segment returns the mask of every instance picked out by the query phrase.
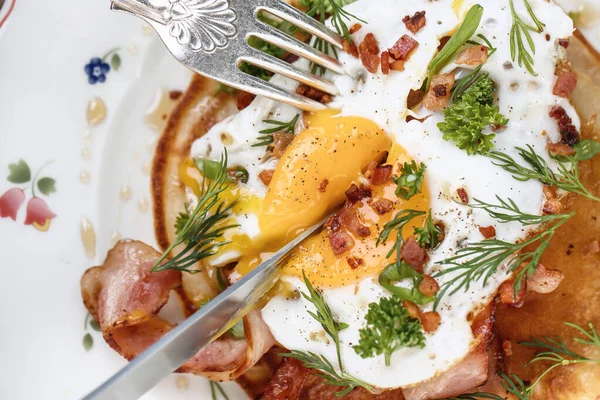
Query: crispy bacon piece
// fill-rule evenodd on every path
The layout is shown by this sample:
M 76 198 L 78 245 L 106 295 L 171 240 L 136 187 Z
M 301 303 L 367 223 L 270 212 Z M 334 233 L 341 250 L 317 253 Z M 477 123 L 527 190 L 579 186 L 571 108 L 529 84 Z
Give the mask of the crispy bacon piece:
M 269 170 L 264 170 L 259 173 L 259 178 L 264 184 L 268 186 L 272 179 L 275 170 L 271 169 Z
M 319 183 L 318 190 L 318 191 L 323 193 L 325 192 L 327 187 L 329 183 L 328 179 L 324 179 Z
M 455 63 L 459 65 L 478 66 L 487 62 L 489 50 L 488 47 L 481 45 L 476 45 L 467 48 L 460 53 L 456 58 Z
M 465 205 L 469 203 L 469 197 L 467 192 L 464 188 L 461 188 L 457 189 L 457 194 L 462 204 L 466 204 Z
M 363 26 L 359 23 L 354 23 L 349 29 L 349 33 L 352 34 L 353 34 L 359 31 L 362 27 Z
M 455 79 L 454 74 L 450 73 L 451 74 L 439 74 L 432 77 L 429 90 L 424 99 L 424 106 L 428 109 L 434 111 L 438 111 L 448 106 L 450 100 L 452 87 L 454 86 Z
M 551 198 L 546 201 L 543 206 L 542 210 L 544 213 L 549 215 L 556 214 L 560 213 L 563 208 L 563 206 L 559 198 Z
M 353 57 L 358 58 L 359 56 L 358 48 L 354 42 L 350 42 L 346 39 L 343 39 L 342 44 L 344 52 L 345 51 L 353 56 Z
M 341 226 L 357 236 L 362 237 L 368 237 L 371 233 L 369 228 L 361 223 L 358 217 L 356 210 L 353 208 L 345 208 L 340 211 Z
M 527 281 L 527 291 L 532 291 L 538 293 L 544 294 L 553 292 L 559 285 L 565 277 L 561 271 L 554 269 L 547 269 L 542 264 L 538 264 L 536 271 Z
M 427 333 L 431 333 L 435 332 L 438 328 L 441 322 L 441 317 L 439 313 L 434 311 L 429 311 L 420 313 L 419 319 L 422 325 L 425 332 Z
M 237 99 L 237 107 L 240 111 L 244 109 L 250 105 L 256 96 L 253 94 L 244 91 L 240 91 L 238 94 Z
M 568 98 L 576 88 L 578 80 L 577 76 L 574 72 L 566 71 L 561 71 L 558 73 L 558 77 L 553 89 L 553 94 L 560 97 Z
M 148 246 L 138 241 L 120 241 L 109 253 L 103 266 L 91 268 L 83 275 L 81 282 L 82 297 L 87 308 L 100 325 L 105 339 L 109 345 L 123 356 L 130 360 L 136 356 L 173 328 L 173 325 L 156 315 L 167 302 L 170 292 L 181 285 L 181 273 L 177 271 L 150 272 L 151 267 L 162 255 Z M 237 378 L 256 362 L 275 342 L 257 310 L 245 318 L 244 324 L 247 340 L 238 340 L 228 337 L 223 337 L 204 348 L 178 369 L 178 372 L 189 372 L 217 380 L 229 380 Z
M 435 295 L 438 291 L 440 287 L 438 283 L 434 278 L 429 275 L 423 275 L 423 279 L 419 285 L 419 290 L 423 295 L 427 296 L 431 296 Z
M 356 185 L 352 184 L 348 190 L 346 190 L 345 194 L 347 199 L 350 203 L 354 203 L 366 198 L 372 198 L 372 192 L 370 188 L 362 186 L 362 184 L 360 188 Z
M 358 268 L 363 265 L 364 265 L 364 261 L 362 258 L 354 257 L 348 257 L 347 260 L 348 263 L 351 268 L 354 269 Z
M 514 284 L 514 279 L 510 279 L 500 284 L 498 291 L 498 297 L 501 303 L 507 306 L 518 308 L 522 307 L 524 303 L 525 296 L 527 285 L 525 279 L 523 279 L 519 293 L 517 293 L 515 297 Z
M 392 171 L 393 167 L 392 165 L 384 165 L 382 166 L 378 166 L 374 169 L 373 174 L 370 181 L 372 185 L 381 185 L 385 184 L 389 182 L 392 175 Z
M 365 37 L 363 41 L 359 46 L 358 52 L 359 52 L 362 63 L 368 71 L 372 73 L 376 73 L 379 67 L 380 60 L 379 53 L 379 46 L 377 41 L 375 37 L 372 33 L 368 33 Z
M 388 50 L 390 64 L 389 66 L 391 70 L 402 71 L 404 70 L 404 65 L 418 46 L 419 43 L 409 36 L 405 34 Z
M 420 89 L 416 90 L 411 89 L 407 97 L 407 108 L 412 109 L 416 106 L 423 101 L 423 100 L 425 96 L 425 92 L 424 91 Z
M 293 140 L 295 136 L 293 134 L 286 132 L 275 132 L 273 135 L 273 148 L 272 152 L 275 157 L 281 158 L 283 155 L 285 150 Z
M 389 74 L 390 67 L 390 63 L 389 59 L 390 59 L 388 51 L 383 51 L 381 54 L 381 69 L 383 74 L 385 75 Z
M 570 146 L 564 143 L 548 143 L 547 148 L 548 151 L 553 154 L 563 156 L 571 156 L 576 154 L 575 150 Z
M 410 301 L 406 300 L 405 299 L 402 303 L 411 318 L 419 318 L 420 310 L 418 306 L 414 303 Z
M 426 24 L 426 16 L 425 18 L 426 12 L 424 11 L 420 11 L 415 13 L 412 17 L 406 15 L 402 20 L 408 30 L 414 34 L 423 28 Z
M 560 46 L 566 49 L 569 47 L 570 41 L 568 38 L 562 38 L 558 40 L 559 47 Z
M 401 250 L 401 255 L 402 259 L 412 267 L 419 273 L 423 273 L 423 266 L 427 259 L 427 254 L 425 250 L 419 246 L 414 236 L 410 236 L 404 243 Z
M 310 86 L 302 84 L 297 87 L 296 92 L 298 94 L 309 98 L 316 101 L 326 104 L 331 103 L 332 99 L 331 95 Z
M 450 39 L 452 37 L 450 36 L 445 36 L 440 39 L 440 42 L 437 48 L 438 52 L 442 50 Z
M 550 111 L 549 115 L 557 121 L 559 129 L 561 136 L 561 142 L 570 146 L 575 145 L 579 140 L 579 133 L 576 127 L 572 124 L 572 120 L 565 111 L 563 107 L 559 106 L 553 106 Z
M 333 252 L 337 256 L 343 254 L 348 251 L 353 247 L 355 243 L 352 237 L 347 233 L 343 231 L 339 231 L 335 232 L 329 232 L 329 239 Z
M 485 227 L 479 227 L 478 229 L 485 239 L 489 239 L 495 237 L 496 235 L 496 231 L 494 226 L 487 226 Z
M 383 215 L 393 210 L 394 203 L 391 200 L 383 198 L 376 201 L 371 204 L 371 208 L 379 215 Z
M 283 363 L 265 389 L 261 398 L 263 400 L 293 400 L 297 399 L 302 389 L 304 384 L 310 373 L 310 370 L 304 367 L 301 362 L 293 358 L 285 358 Z

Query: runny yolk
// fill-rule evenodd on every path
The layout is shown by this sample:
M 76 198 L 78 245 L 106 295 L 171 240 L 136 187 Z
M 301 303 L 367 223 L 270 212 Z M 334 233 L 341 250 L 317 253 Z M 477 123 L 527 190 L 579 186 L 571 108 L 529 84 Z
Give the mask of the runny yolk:
M 267 239 L 289 241 L 302 229 L 309 227 L 322 219 L 330 211 L 344 202 L 344 193 L 366 168 L 379 154 L 390 149 L 391 141 L 387 134 L 372 121 L 359 117 L 335 116 L 336 112 L 332 110 L 318 111 L 307 118 L 307 128 L 299 134 L 288 147 L 278 164 L 271 180 L 259 219 L 260 230 Z
M 391 179 L 387 184 L 371 187 L 373 195 L 371 199 L 365 199 L 356 205 L 358 217 L 363 224 L 369 227 L 371 233 L 368 237 L 362 238 L 352 234 L 355 244 L 349 251 L 338 256 L 334 255 L 326 230 L 305 240 L 292 254 L 283 267 L 282 274 L 302 278 L 302 270 L 313 284 L 321 286 L 334 287 L 344 286 L 355 283 L 368 276 L 378 276 L 385 266 L 394 260 L 394 256 L 390 259 L 385 258 L 396 239 L 396 232 L 392 233 L 385 244 L 376 245 L 376 241 L 384 225 L 392 219 L 399 210 L 411 209 L 425 212 L 429 211 L 429 195 L 426 184 L 423 184 L 421 193 L 416 195 L 409 200 L 403 200 L 395 195 L 396 185 Z M 400 146 L 394 146 L 388 158 L 387 164 L 394 165 L 394 175 L 400 174 L 398 165 L 411 160 Z M 382 198 L 390 200 L 394 203 L 394 210 L 383 215 L 377 214 L 370 204 Z M 413 234 L 414 228 L 423 226 L 426 215 L 414 219 L 404 227 L 402 235 L 406 238 Z M 352 267 L 348 260 L 352 258 L 354 262 Z M 356 266 L 356 260 L 360 260 L 361 265 Z

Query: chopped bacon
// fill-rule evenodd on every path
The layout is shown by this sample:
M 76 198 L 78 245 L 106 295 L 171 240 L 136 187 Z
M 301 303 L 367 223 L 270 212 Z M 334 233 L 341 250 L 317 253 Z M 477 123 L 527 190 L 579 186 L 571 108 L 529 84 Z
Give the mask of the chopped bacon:
M 271 170 L 264 170 L 259 173 L 259 178 L 264 184 L 268 186 L 270 183 L 272 179 L 273 175 L 275 171 L 274 169 L 269 169 Z
M 361 223 L 356 211 L 354 208 L 345 208 L 340 211 L 341 217 L 341 223 L 343 228 L 345 228 L 356 235 L 360 237 L 368 237 L 371 233 L 369 228 Z
M 363 265 L 364 265 L 364 261 L 362 258 L 354 257 L 349 257 L 348 256 L 347 261 L 349 265 L 352 269 L 355 269 Z
M 434 311 L 428 311 L 420 314 L 419 319 L 422 325 L 425 332 L 427 333 L 431 333 L 435 332 L 438 328 L 441 322 L 441 317 L 439 313 Z
M 576 88 L 577 86 L 578 79 L 576 74 L 572 72 L 568 71 L 560 71 L 556 82 L 553 89 L 553 94 L 560 97 L 568 98 Z
M 370 181 L 372 185 L 382 185 L 388 183 L 392 175 L 392 171 L 393 167 L 392 165 L 384 165 L 382 166 L 377 166 L 374 171 Z
M 354 42 L 350 42 L 346 39 L 343 39 L 342 43 L 343 47 L 343 50 L 352 55 L 353 57 L 358 58 L 359 56 L 358 48 Z
M 377 41 L 375 37 L 372 33 L 368 33 L 365 37 L 363 41 L 359 46 L 359 52 L 361 60 L 363 64 L 368 71 L 372 73 L 376 73 L 379 67 L 380 60 L 379 55 L 379 46 Z
M 384 50 L 381 54 L 381 69 L 383 74 L 385 75 L 389 74 L 390 67 L 389 56 L 389 52 Z
M 501 284 L 498 290 L 498 297 L 501 303 L 507 306 L 518 308 L 522 307 L 524 303 L 525 294 L 527 287 L 527 282 L 523 279 L 520 289 L 519 293 L 515 296 L 514 285 L 514 279 L 509 279 Z
M 502 343 L 502 350 L 504 355 L 509 357 L 513 355 L 512 341 L 505 339 Z
M 420 89 L 416 90 L 411 89 L 407 97 L 407 107 L 408 109 L 412 109 L 416 106 L 423 101 L 425 95 L 424 91 Z
M 570 41 L 571 40 L 562 38 L 558 40 L 559 47 L 560 46 L 566 49 L 569 47 Z
M 417 12 L 411 17 L 407 15 L 401 20 L 405 24 L 406 28 L 414 34 L 423 28 L 426 24 L 426 16 L 425 18 L 426 12 L 424 11 Z
M 429 275 L 423 275 L 423 279 L 419 285 L 419 290 L 423 295 L 428 296 L 434 296 L 438 291 L 440 287 L 438 283 L 434 278 Z
M 296 92 L 298 94 L 304 96 L 321 103 L 326 104 L 331 103 L 332 99 L 331 95 L 310 86 L 302 84 L 297 87 Z
M 372 192 L 370 188 L 362 186 L 359 188 L 356 184 L 352 184 L 351 186 L 345 193 L 347 199 L 350 203 L 354 203 L 359 201 L 365 198 L 372 198 Z
M 347 233 L 343 231 L 339 231 L 335 232 L 329 232 L 329 238 L 330 244 L 335 255 L 340 255 L 348 251 L 353 247 L 355 243 L 352 237 Z
M 538 264 L 535 273 L 527 279 L 527 291 L 531 291 L 542 294 L 551 293 L 556 289 L 565 277 L 561 271 L 554 269 L 547 269 L 542 264 Z
M 240 111 L 244 109 L 250 105 L 256 96 L 253 94 L 244 91 L 240 91 L 238 94 L 237 99 L 237 107 Z
M 584 246 L 584 254 L 585 256 L 589 256 L 600 253 L 600 241 L 598 240 L 594 240 Z
M 318 191 L 324 193 L 326 190 L 327 185 L 328 187 L 329 181 L 327 179 L 323 179 L 319 184 L 318 189 Z
M 455 63 L 459 65 L 478 66 L 487 62 L 489 49 L 485 46 L 481 45 L 476 45 L 467 48 L 460 53 L 456 58 Z
M 427 259 L 427 254 L 425 250 L 420 247 L 414 236 L 410 236 L 404 243 L 401 250 L 401 256 L 404 260 L 407 263 L 417 271 L 417 272 L 422 273 L 423 271 L 423 266 Z
M 570 146 L 566 144 L 562 143 L 548 143 L 547 148 L 547 150 L 551 153 L 555 155 L 566 156 L 571 156 L 576 154 L 575 150 Z
M 272 400 L 297 399 L 307 378 L 310 376 L 310 370 L 302 365 L 302 362 L 293 358 L 288 357 L 284 359 L 282 366 L 277 371 L 273 378 L 269 383 L 260 397 L 263 400 Z
M 390 63 L 390 70 L 397 71 L 404 71 L 405 69 L 404 65 L 405 63 L 404 61 L 398 60 L 396 61 L 392 61 L 394 62 Z
M 351 34 L 353 34 L 359 31 L 362 27 L 363 26 L 359 23 L 355 23 L 350 27 L 349 32 Z
M 457 194 L 462 204 L 466 204 L 465 205 L 469 203 L 469 197 L 467 192 L 464 188 L 461 188 L 457 189 Z
M 371 207 L 377 214 L 382 215 L 392 211 L 393 209 L 394 204 L 391 200 L 382 198 L 376 201 L 371 204 Z
M 428 109 L 434 111 L 438 111 L 448 106 L 450 100 L 452 87 L 454 86 L 455 79 L 454 74 L 450 73 L 451 74 L 440 74 L 432 76 L 430 87 L 428 92 L 424 99 L 424 106 Z
M 487 226 L 485 227 L 479 227 L 478 229 L 485 239 L 489 239 L 495 237 L 496 235 L 496 231 L 494 226 Z
M 410 56 L 418 46 L 420 44 L 409 36 L 405 34 L 388 50 L 390 57 L 396 61 L 390 64 L 390 68 L 394 70 L 404 70 L 404 63 L 408 60 Z
M 439 44 L 437 48 L 438 52 L 440 52 L 445 46 L 450 39 L 452 37 L 448 36 L 445 36 L 441 38 Z
M 410 301 L 406 300 L 405 299 L 402 303 L 402 304 L 407 311 L 410 317 L 413 318 L 417 319 L 419 318 L 420 310 L 418 306 L 414 303 Z
M 563 207 L 562 203 L 561 203 L 560 199 L 556 198 L 551 198 L 546 201 L 543 206 L 542 210 L 544 213 L 549 215 L 556 214 L 560 213 Z
M 558 125 L 561 136 L 561 142 L 571 146 L 575 145 L 579 140 L 579 133 L 576 127 L 572 124 L 572 120 L 565 111 L 563 107 L 559 106 L 553 106 L 550 111 L 549 115 L 558 122 Z
M 368 179 L 370 179 L 372 177 L 375 170 L 379 164 L 376 161 L 372 160 L 374 161 L 370 161 L 365 171 L 364 176 Z
M 273 135 L 273 148 L 272 152 L 275 157 L 281 158 L 283 155 L 286 149 L 293 140 L 295 136 L 291 133 L 285 132 L 275 132 Z
M 543 187 L 543 193 L 546 199 L 552 199 L 557 197 L 557 191 L 556 193 L 557 188 L 555 186 L 545 185 Z

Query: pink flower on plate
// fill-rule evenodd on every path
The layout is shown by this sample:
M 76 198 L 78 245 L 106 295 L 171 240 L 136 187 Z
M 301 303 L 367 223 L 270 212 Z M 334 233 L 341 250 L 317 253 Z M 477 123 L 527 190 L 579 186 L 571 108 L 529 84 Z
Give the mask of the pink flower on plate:
M 26 218 L 24 222 L 25 225 L 31 225 L 40 231 L 44 232 L 48 230 L 50 226 L 51 220 L 57 216 L 49 208 L 44 200 L 38 197 L 33 197 L 35 198 L 30 199 L 27 205 L 27 211 Z
M 25 195 L 23 190 L 19 188 L 12 188 L 3 194 L 0 198 L 0 218 L 6 218 L 8 217 L 16 221 L 17 213 L 20 207 L 23 203 L 25 199 Z

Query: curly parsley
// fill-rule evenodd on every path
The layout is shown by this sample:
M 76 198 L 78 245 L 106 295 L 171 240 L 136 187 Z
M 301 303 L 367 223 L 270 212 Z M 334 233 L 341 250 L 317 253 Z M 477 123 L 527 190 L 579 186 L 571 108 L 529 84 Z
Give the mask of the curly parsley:
M 421 192 L 422 185 L 426 168 L 425 163 L 420 163 L 418 166 L 414 159 L 411 163 L 405 162 L 402 169 L 401 175 L 398 177 L 393 177 L 393 181 L 398 185 L 395 194 L 399 197 L 405 200 L 408 200 L 417 194 Z
M 432 220 L 431 213 L 431 209 L 423 227 L 414 229 L 415 238 L 419 245 L 421 247 L 425 249 L 432 249 L 436 247 L 439 243 L 443 233 L 439 226 L 435 225 Z

